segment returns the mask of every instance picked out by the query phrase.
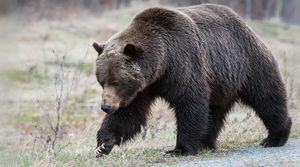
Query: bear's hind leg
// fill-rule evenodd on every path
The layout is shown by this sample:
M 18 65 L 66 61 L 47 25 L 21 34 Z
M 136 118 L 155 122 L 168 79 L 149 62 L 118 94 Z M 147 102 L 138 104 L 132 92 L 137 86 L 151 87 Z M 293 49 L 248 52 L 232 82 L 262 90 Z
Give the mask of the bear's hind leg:
M 259 144 L 264 147 L 278 147 L 284 145 L 288 139 L 290 132 L 291 125 L 292 123 L 287 110 L 287 106 L 285 89 L 283 83 L 280 83 L 276 85 L 271 83 L 267 86 L 263 86 L 261 82 L 257 82 L 257 83 L 251 86 L 247 85 L 252 88 L 257 88 L 252 90 L 246 89 L 240 92 L 240 97 L 243 103 L 248 105 L 253 108 L 256 113 L 260 118 L 268 130 L 269 134 L 268 137 Z M 265 88 L 263 89 L 256 89 L 259 88 Z

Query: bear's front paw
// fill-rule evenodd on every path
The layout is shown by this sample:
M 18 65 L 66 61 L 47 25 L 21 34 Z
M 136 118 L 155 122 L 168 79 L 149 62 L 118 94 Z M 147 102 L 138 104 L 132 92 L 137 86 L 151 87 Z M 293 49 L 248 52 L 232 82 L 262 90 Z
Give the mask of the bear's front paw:
M 103 143 L 95 149 L 95 153 L 97 158 L 100 157 L 101 157 L 105 154 L 106 155 L 110 153 L 114 145 L 115 144 L 109 145 L 105 145 L 105 143 Z
M 102 140 L 98 140 L 98 142 L 97 146 L 95 150 L 96 157 L 100 157 L 104 155 L 104 154 L 106 155 L 110 153 L 114 145 L 117 144 L 117 141 L 115 136 L 110 134 L 111 135 L 107 135 L 104 137 L 100 139 Z

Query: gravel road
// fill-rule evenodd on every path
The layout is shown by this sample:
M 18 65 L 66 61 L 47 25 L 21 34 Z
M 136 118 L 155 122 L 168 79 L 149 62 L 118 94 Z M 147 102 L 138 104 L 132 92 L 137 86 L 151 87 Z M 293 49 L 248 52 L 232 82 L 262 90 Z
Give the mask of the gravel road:
M 186 162 L 179 162 L 173 166 L 182 167 L 194 167 L 199 166 L 208 167 L 239 166 L 243 167 L 246 166 L 256 166 L 265 167 L 270 166 L 268 167 L 275 166 L 289 166 L 300 167 L 300 139 L 289 139 L 286 145 L 282 147 L 264 148 L 261 147 L 257 148 L 253 147 L 253 148 L 242 149 L 238 151 L 234 151 L 229 153 L 227 157 L 208 158 L 200 159 L 196 159 L 192 161 Z M 161 164 L 156 164 L 153 166 L 165 166 L 167 165 Z

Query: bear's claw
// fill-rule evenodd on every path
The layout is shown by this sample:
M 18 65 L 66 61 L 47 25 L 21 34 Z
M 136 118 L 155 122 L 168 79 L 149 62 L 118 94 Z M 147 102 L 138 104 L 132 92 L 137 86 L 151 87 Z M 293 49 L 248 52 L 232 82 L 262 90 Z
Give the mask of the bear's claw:
M 102 152 L 100 147 L 97 147 L 95 151 L 95 154 L 98 155 Z
M 105 149 L 104 144 L 103 142 L 102 145 L 96 148 L 95 151 L 96 157 L 102 156 L 103 152 L 102 154 L 102 149 Z

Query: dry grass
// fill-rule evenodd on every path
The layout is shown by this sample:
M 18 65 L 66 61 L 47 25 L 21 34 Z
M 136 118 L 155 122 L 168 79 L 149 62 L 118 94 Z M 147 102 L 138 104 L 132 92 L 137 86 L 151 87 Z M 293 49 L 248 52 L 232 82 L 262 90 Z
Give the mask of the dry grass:
M 267 132 L 261 121 L 255 115 L 252 110 L 236 106 L 228 117 L 225 125 L 219 137 L 218 142 L 219 151 L 215 152 L 204 150 L 195 156 L 182 157 L 162 156 L 162 152 L 174 148 L 176 138 L 173 111 L 167 107 L 167 104 L 160 100 L 153 107 L 152 117 L 149 122 L 150 126 L 144 141 L 139 135 L 135 141 L 113 149 L 112 153 L 102 158 L 95 158 L 94 151 L 96 144 L 95 134 L 101 125 L 104 114 L 97 105 L 101 100 L 102 91 L 93 74 L 93 70 L 96 53 L 90 50 L 87 55 L 86 62 L 79 77 L 80 79 L 74 86 L 74 91 L 70 91 L 69 100 L 61 110 L 61 125 L 66 134 L 57 143 L 63 145 L 69 142 L 71 143 L 55 156 L 52 151 L 46 148 L 41 142 L 40 136 L 34 126 L 43 127 L 44 133 L 53 140 L 54 135 L 47 123 L 47 115 L 54 121 L 56 117 L 56 112 L 48 102 L 48 98 L 41 89 L 41 86 L 49 96 L 49 101 L 55 101 L 55 96 L 51 95 L 55 93 L 54 82 L 60 71 L 58 62 L 53 54 L 53 49 L 60 58 L 65 55 L 65 93 L 69 90 L 73 79 L 83 61 L 87 47 L 95 41 L 104 42 L 112 35 L 120 30 L 129 23 L 134 14 L 146 7 L 159 5 L 152 2 L 151 4 L 139 4 L 133 7 L 123 9 L 98 16 L 92 15 L 68 17 L 64 20 L 41 20 L 37 21 L 33 20 L 27 23 L 21 22 L 18 39 L 19 59 L 21 65 L 2 72 L 2 77 L 6 81 L 1 83 L 5 87 L 3 97 L 5 104 L 0 113 L 2 118 L 9 120 L 1 123 L 3 134 L 8 134 L 8 130 L 19 132 L 17 140 L 8 139 L 0 141 L 0 153 L 1 159 L 0 164 L 12 166 L 135 166 L 147 166 L 157 162 L 165 162 L 170 165 L 183 160 L 188 161 L 197 158 L 220 156 L 225 156 L 228 151 L 237 149 L 241 147 L 256 147 L 261 140 L 266 136 Z M 258 34 L 275 56 L 284 75 L 300 64 L 299 51 L 300 27 L 287 25 L 281 23 L 252 21 L 248 23 Z M 293 90 L 288 84 L 288 90 L 292 90 L 291 96 L 295 105 L 289 110 L 293 120 L 293 125 L 291 137 L 299 137 L 299 97 L 300 87 L 299 70 L 289 74 L 288 83 L 294 79 Z M 44 111 L 40 109 L 37 99 L 44 108 Z M 6 51 L 0 54 L 8 54 Z M 282 56 L 286 53 L 286 59 Z M 72 120 L 68 120 L 68 114 Z

